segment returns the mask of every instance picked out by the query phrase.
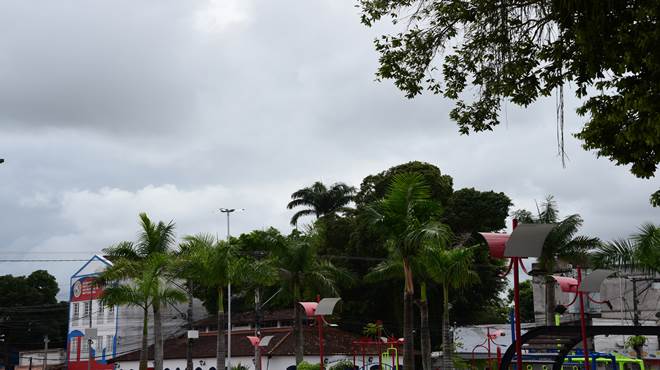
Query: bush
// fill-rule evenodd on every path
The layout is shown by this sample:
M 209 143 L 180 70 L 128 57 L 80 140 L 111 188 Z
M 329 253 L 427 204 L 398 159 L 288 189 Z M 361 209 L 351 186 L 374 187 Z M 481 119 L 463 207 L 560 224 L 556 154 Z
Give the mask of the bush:
M 345 359 L 337 362 L 336 362 L 329 367 L 328 370 L 353 370 L 353 362 L 349 360 Z
M 311 364 L 305 361 L 303 361 L 297 365 L 296 370 L 320 370 L 320 366 L 317 362 L 317 364 Z

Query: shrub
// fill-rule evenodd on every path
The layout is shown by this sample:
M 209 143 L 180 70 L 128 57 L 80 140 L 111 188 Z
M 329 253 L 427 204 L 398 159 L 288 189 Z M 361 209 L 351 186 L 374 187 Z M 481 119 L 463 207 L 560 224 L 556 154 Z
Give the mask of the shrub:
M 320 370 L 320 366 L 317 362 L 317 364 L 311 364 L 305 361 L 303 361 L 297 365 L 296 370 Z

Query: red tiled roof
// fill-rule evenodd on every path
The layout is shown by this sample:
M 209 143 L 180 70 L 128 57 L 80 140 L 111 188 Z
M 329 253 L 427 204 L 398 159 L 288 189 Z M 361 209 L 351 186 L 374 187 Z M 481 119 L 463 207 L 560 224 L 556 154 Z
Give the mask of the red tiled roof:
M 294 320 L 294 314 L 293 309 L 280 309 L 278 310 L 268 311 L 262 312 L 261 321 L 262 323 L 278 321 Z M 240 325 L 251 324 L 255 322 L 255 316 L 254 312 L 242 312 L 244 313 L 232 314 L 232 321 L 233 325 Z M 217 315 L 212 315 L 197 321 L 192 325 L 197 328 L 209 327 L 216 327 L 217 321 Z
M 274 336 L 262 355 L 283 356 L 295 356 L 295 336 L 291 327 L 284 328 L 262 328 L 262 336 L 270 335 Z M 324 328 L 324 353 L 329 355 L 344 354 L 352 354 L 352 341 L 359 339 L 357 335 L 335 328 Z M 207 333 L 200 333 L 200 338 L 193 341 L 193 358 L 216 358 L 217 338 L 216 331 Z M 232 355 L 238 357 L 249 357 L 254 355 L 254 348 L 246 337 L 253 334 L 253 330 L 244 330 L 240 331 L 232 331 Z M 165 340 L 163 350 L 165 359 L 185 359 L 186 355 L 186 336 Z M 318 332 L 316 327 L 305 326 L 304 331 L 304 354 L 309 355 L 318 354 Z M 115 358 L 110 362 L 131 361 L 138 361 L 140 352 L 137 350 Z M 149 346 L 149 359 L 153 359 L 153 346 Z

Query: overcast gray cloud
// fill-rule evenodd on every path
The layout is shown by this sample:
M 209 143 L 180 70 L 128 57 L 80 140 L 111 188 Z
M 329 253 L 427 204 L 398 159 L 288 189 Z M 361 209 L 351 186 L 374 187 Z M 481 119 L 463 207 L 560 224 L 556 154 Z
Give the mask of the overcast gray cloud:
M 636 179 L 625 169 L 581 150 L 577 141 L 567 136 L 568 164 L 565 170 L 556 154 L 554 100 L 549 99 L 524 110 L 508 106 L 506 123 L 493 132 L 461 137 L 447 115 L 452 103 L 431 95 L 408 101 L 387 81 L 380 83 L 373 81 L 378 59 L 371 42 L 379 30 L 364 29 L 351 1 L 279 1 L 237 0 L 193 1 L 34 2 L 6 1 L 0 5 L 0 156 L 8 160 L 0 168 L 0 253 L 8 257 L 82 258 L 113 243 L 136 237 L 138 212 L 147 211 L 153 218 L 176 221 L 179 235 L 198 232 L 225 233 L 224 220 L 214 210 L 221 206 L 246 207 L 246 212 L 233 216 L 235 233 L 273 226 L 288 231 L 291 212 L 284 209 L 291 192 L 318 179 L 327 182 L 344 181 L 357 186 L 363 177 L 409 160 L 429 161 L 454 177 L 455 186 L 507 192 L 518 207 L 531 208 L 547 194 L 555 194 L 563 214 L 580 213 L 586 218 L 584 232 L 607 239 L 631 234 L 642 221 L 660 221 L 659 212 L 648 205 L 648 197 L 658 182 Z M 27 273 L 37 268 L 48 268 L 67 290 L 68 278 L 79 263 L 26 264 L 2 263 L 4 273 Z M 567 101 L 567 132 L 578 131 L 582 120 L 572 112 L 578 101 Z

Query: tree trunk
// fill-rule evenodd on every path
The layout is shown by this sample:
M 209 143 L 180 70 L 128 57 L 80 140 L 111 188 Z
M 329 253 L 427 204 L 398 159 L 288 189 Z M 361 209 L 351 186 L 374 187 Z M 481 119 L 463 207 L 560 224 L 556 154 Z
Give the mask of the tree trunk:
M 414 370 L 415 366 L 414 351 L 413 324 L 414 326 L 413 315 L 413 304 L 414 294 L 412 276 L 412 272 L 407 260 L 403 259 L 405 283 L 404 296 L 404 344 L 403 348 L 404 358 L 404 370 Z
M 223 291 L 224 287 L 220 286 L 217 290 L 218 298 L 217 325 L 217 339 L 216 360 L 217 358 L 216 367 L 217 370 L 221 370 L 225 369 L 226 355 L 226 345 L 225 322 L 223 302 Z
M 443 287 L 443 308 L 442 331 L 442 347 L 443 351 L 442 364 L 443 362 L 442 370 L 449 370 L 453 369 L 453 361 L 452 356 L 453 352 L 452 348 L 453 344 L 449 326 L 450 326 L 449 317 L 449 290 L 446 284 Z
M 298 286 L 294 286 L 294 298 L 295 326 L 294 330 L 295 338 L 295 350 L 296 364 L 298 364 L 304 360 L 304 348 L 303 319 L 302 306 L 298 302 L 300 298 L 299 290 Z
M 193 330 L 193 284 L 192 280 L 188 280 L 188 304 L 187 315 L 188 330 Z M 193 360 L 192 355 L 193 345 L 193 341 L 191 338 L 187 338 L 186 359 L 186 370 L 193 370 Z
M 148 313 L 148 308 L 143 308 L 143 320 L 142 339 L 140 357 L 139 370 L 147 370 L 148 364 L 148 317 L 149 311 Z
M 554 313 L 556 304 L 555 295 L 555 281 L 551 276 L 546 276 L 545 283 L 545 322 L 546 326 L 555 326 Z
M 159 300 L 155 299 L 153 303 L 154 325 L 154 370 L 163 370 L 163 347 L 162 324 L 161 309 Z
M 426 287 L 426 283 L 422 282 L 420 285 L 421 298 L 418 304 L 420 312 L 420 346 L 422 358 L 422 366 L 423 370 L 431 370 L 431 343 L 429 323 L 429 316 L 427 294 Z

